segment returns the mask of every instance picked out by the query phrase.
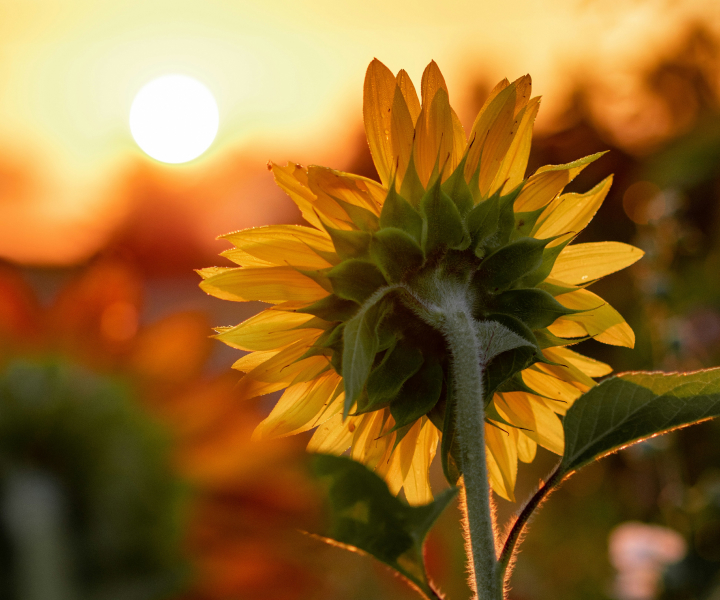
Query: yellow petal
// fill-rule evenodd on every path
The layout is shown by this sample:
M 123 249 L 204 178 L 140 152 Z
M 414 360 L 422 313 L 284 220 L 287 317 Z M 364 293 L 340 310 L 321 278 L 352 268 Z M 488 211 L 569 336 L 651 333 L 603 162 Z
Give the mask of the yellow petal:
M 572 365 L 558 365 L 536 364 L 534 368 L 550 375 L 570 384 L 582 392 L 585 392 L 596 385 L 595 381 L 587 375 Z M 549 359 L 553 354 L 544 352 Z
M 382 459 L 375 472 L 386 481 L 388 487 L 392 494 L 397 495 L 402 488 L 404 480 L 402 469 L 401 453 L 398 446 L 394 451 L 390 445 L 388 454 Z M 396 433 L 390 434 L 391 440 L 390 444 L 394 444 L 396 437 Z
M 307 450 L 311 452 L 339 455 L 343 454 L 351 445 L 353 434 L 361 417 L 347 417 L 344 421 L 342 414 L 337 414 L 319 426 L 308 443 Z
M 565 364 L 572 364 L 590 377 L 601 377 L 612 372 L 612 366 L 585 356 L 565 347 L 553 347 L 546 350 L 555 362 L 559 362 Z
M 526 75 L 519 78 L 515 81 L 516 91 L 516 102 L 514 110 L 514 115 L 518 115 L 529 103 L 531 101 L 532 87 L 532 80 L 529 74 Z
M 426 504 L 433 500 L 429 479 L 429 470 L 436 454 L 440 438 L 440 432 L 428 419 L 424 424 L 420 434 L 418 443 L 411 470 L 404 483 L 406 497 L 411 504 Z
M 518 459 L 525 463 L 531 463 L 535 458 L 537 450 L 537 443 L 529 437 L 522 431 L 518 431 Z
M 429 105 L 423 105 L 416 128 L 414 147 L 414 160 L 418 175 L 423 186 L 427 185 L 434 168 L 437 163 L 440 169 L 446 166 L 448 160 L 452 154 L 454 145 L 452 116 L 447 93 L 441 87 L 436 93 L 435 97 Z
M 265 310 L 238 325 L 221 332 L 215 337 L 230 346 L 241 350 L 260 351 L 277 349 L 303 339 L 317 339 L 316 331 L 312 329 L 298 329 L 297 327 L 311 320 L 313 316 L 308 314 L 298 313 L 289 313 L 271 310 Z
M 248 373 L 280 352 L 280 350 L 275 350 L 273 351 L 259 351 L 251 352 L 243 356 L 235 362 L 232 366 L 233 369 L 246 373 Z
M 351 177 L 342 172 L 324 167 L 310 166 L 308 170 L 308 179 L 311 189 L 318 198 L 318 202 L 327 201 L 337 205 L 337 200 L 363 208 L 379 216 L 380 212 L 379 206 L 374 200 L 363 181 L 357 178 Z M 342 209 L 343 214 L 348 214 Z M 340 217 L 340 212 L 335 215 Z M 349 221 L 349 216 L 344 218 Z M 322 196 L 328 196 L 327 200 Z
M 200 275 L 202 279 L 207 279 L 216 275 L 227 272 L 235 270 L 235 267 L 206 267 L 208 268 L 199 269 L 195 271 Z
M 630 245 L 617 242 L 597 242 L 572 245 L 565 247 L 558 257 L 550 274 L 552 278 L 571 284 L 584 284 L 625 268 L 636 262 L 644 255 L 643 251 Z
M 239 382 L 237 388 L 238 395 L 249 398 L 270 393 L 284 388 L 293 383 L 296 376 L 311 369 L 320 370 L 323 366 L 323 361 L 327 364 L 326 357 L 314 356 L 298 361 L 298 360 L 308 349 L 308 344 L 298 342 L 283 349 L 248 372 Z
M 540 371 L 531 367 L 521 372 L 523 382 L 540 395 L 550 399 L 554 406 L 556 402 L 558 403 L 557 410 L 562 411 L 567 409 L 581 394 L 580 390 L 571 384 L 546 373 Z
M 635 341 L 634 333 L 624 319 L 611 305 L 595 294 L 585 289 L 561 295 L 556 298 L 560 303 L 569 308 L 585 310 L 586 312 L 566 316 L 562 319 L 574 321 L 583 327 L 588 335 L 592 336 L 598 341 L 611 345 L 623 346 L 633 348 Z
M 479 188 L 483 198 L 492 194 L 491 186 L 499 170 L 506 153 L 510 146 L 514 132 L 518 130 L 519 122 L 514 113 L 516 98 L 516 91 L 517 81 L 507 88 L 511 91 L 488 131 L 483 147 L 480 161 Z
M 328 292 L 313 280 L 291 267 L 269 267 L 265 268 L 237 268 L 222 272 L 207 278 L 200 283 L 200 287 L 207 293 L 222 299 L 236 301 L 248 301 L 255 300 L 275 304 L 290 300 L 311 303 L 328 296 Z
M 536 210 L 546 205 L 554 199 L 562 190 L 571 181 L 589 164 L 595 161 L 605 153 L 601 152 L 570 163 L 559 165 L 549 165 L 538 169 L 528 180 L 514 204 L 515 212 L 528 212 Z
M 430 106 L 434 99 L 439 89 L 444 90 L 445 94 L 449 96 L 449 91 L 443 76 L 434 60 L 427 65 L 422 75 L 421 82 L 421 94 L 423 106 Z
M 315 211 L 314 206 L 316 198 L 307 185 L 303 185 L 298 176 L 302 177 L 305 173 L 303 169 L 299 165 L 289 162 L 286 166 L 282 167 L 274 163 L 269 163 L 277 185 L 284 190 L 298 207 L 305 221 L 318 228 L 322 228 L 322 224 Z
M 514 113 L 515 98 L 515 84 L 509 84 L 505 79 L 494 88 L 485 104 L 477 116 L 469 137 L 470 147 L 468 151 L 468 156 L 465 168 L 465 177 L 468 181 L 473 177 L 488 137 L 489 132 L 501 114 L 505 120 L 507 113 Z
M 488 464 L 492 486 L 495 493 L 510 501 L 515 503 L 514 491 L 517 475 L 517 429 L 503 425 L 498 426 L 503 430 L 489 424 L 485 424 L 486 445 L 488 450 Z
M 359 423 L 353 435 L 351 454 L 350 455 L 352 459 L 362 463 L 372 470 L 376 468 L 387 452 L 388 446 L 391 442 L 391 436 L 383 436 L 382 433 L 386 420 L 384 411 L 373 411 L 375 412 L 365 414 Z
M 309 269 L 321 269 L 331 267 L 330 263 L 317 252 L 334 255 L 334 247 L 328 235 L 323 231 L 298 225 L 271 225 L 238 231 L 221 236 L 235 245 L 235 249 L 226 250 L 222 255 L 245 266 L 285 266 L 289 265 Z M 247 254 L 257 260 L 254 264 L 248 264 Z
M 396 78 L 397 85 L 400 89 L 410 114 L 414 126 L 417 120 L 421 110 L 421 107 L 416 90 L 410 78 L 405 70 L 400 70 Z
M 540 98 L 536 97 L 527 106 L 523 107 L 521 111 L 515 118 L 518 127 L 513 134 L 512 140 L 507 150 L 490 189 L 491 194 L 502 186 L 502 193 L 505 194 L 512 190 L 522 182 L 524 178 L 530 151 L 533 127 L 540 103 Z
M 439 439 L 439 433 L 436 427 L 427 419 L 422 419 L 423 423 L 417 439 L 411 464 L 403 484 L 407 501 L 412 505 L 426 504 L 432 501 L 433 497 L 429 483 L 429 469 L 436 452 Z
M 422 419 L 418 419 L 403 438 L 396 446 L 394 453 L 399 455 L 400 468 L 403 482 L 407 477 L 411 468 L 414 455 L 418 440 L 422 427 Z
M 467 144 L 467 140 L 464 128 L 459 118 L 453 109 L 451 107 L 451 115 L 453 126 L 453 146 L 451 158 L 449 165 L 445 173 L 448 176 L 453 173 L 459 164 L 465 152 Z
M 579 323 L 566 317 L 560 317 L 552 324 L 547 329 L 554 335 L 561 338 L 585 338 L 588 334 L 585 328 Z
M 532 234 L 536 239 L 543 239 L 570 232 L 578 233 L 584 229 L 593 217 L 606 197 L 612 183 L 613 177 L 609 176 L 590 191 L 584 194 L 569 193 L 560 196 L 551 202 L 542 214 Z
M 413 144 L 414 132 L 414 122 L 399 85 L 395 89 L 392 112 L 391 123 L 391 138 L 393 151 L 393 155 L 396 161 L 397 170 L 396 183 L 396 189 L 400 189 L 402 181 L 409 163 L 411 153 Z
M 367 138 L 373 160 L 378 173 L 383 184 L 388 187 L 393 167 L 393 157 L 390 137 L 391 121 L 391 113 L 396 81 L 391 71 L 378 60 L 374 59 L 370 64 L 367 71 L 364 84 L 363 105 L 363 116 Z
M 500 414 L 511 423 L 523 428 L 522 433 L 540 445 L 554 453 L 562 455 L 564 450 L 564 435 L 561 422 L 555 413 L 538 397 L 522 392 L 511 392 L 495 395 L 495 404 Z
M 311 381 L 290 386 L 283 394 L 267 418 L 258 425 L 253 434 L 254 439 L 274 438 L 283 437 L 308 430 L 314 426 L 313 420 L 317 415 L 331 400 L 334 391 L 342 378 L 333 371 L 319 376 Z

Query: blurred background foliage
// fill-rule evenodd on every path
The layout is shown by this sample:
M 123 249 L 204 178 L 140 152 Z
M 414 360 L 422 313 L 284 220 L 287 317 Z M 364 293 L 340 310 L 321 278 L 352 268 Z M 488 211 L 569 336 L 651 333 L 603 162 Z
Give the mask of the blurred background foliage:
M 271 398 L 239 398 L 233 391 L 239 375 L 228 369 L 237 355 L 209 339 L 212 325 L 235 324 L 258 310 L 252 303 L 235 306 L 203 297 L 190 269 L 220 263 L 192 239 L 190 218 L 172 208 L 177 194 L 213 198 L 201 181 L 168 189 L 164 178 L 147 171 L 129 180 L 124 191 L 139 208 L 88 260 L 62 267 L 0 262 L 0 597 L 10 600 L 122 599 L 234 600 L 415 598 L 414 593 L 369 559 L 327 547 L 300 532 L 321 530 L 324 501 L 307 473 L 303 436 L 262 443 L 249 442 L 252 430 L 273 403 Z M 720 364 L 720 39 L 705 23 L 695 22 L 674 42 L 633 70 L 633 108 L 619 116 L 589 73 L 572 73 L 563 109 L 536 131 L 529 170 L 610 149 L 571 185 L 583 191 L 612 172 L 616 179 L 608 199 L 579 241 L 615 240 L 635 244 L 647 252 L 640 264 L 598 283 L 594 289 L 624 315 L 638 336 L 635 351 L 585 342 L 579 350 L 612 364 L 617 371 L 641 369 L 693 370 Z M 571 478 L 544 506 L 530 528 L 513 576 L 512 600 L 540 600 L 546 598 L 704 600 L 720 599 L 720 423 L 709 422 L 648 441 L 607 458 Z M 432 531 L 427 548 L 430 573 L 450 598 L 468 598 L 462 537 L 454 505 Z M 358 133 L 353 146 L 337 153 L 350 158 L 332 167 L 375 177 L 366 142 Z M 557 457 L 541 452 L 535 464 L 520 469 L 517 497 L 524 498 L 550 470 Z M 492 86 L 483 73 L 465 69 L 470 85 L 463 120 L 470 121 Z M 271 200 L 274 221 L 298 221 L 290 206 Z M 518 506 L 497 499 L 498 525 L 506 523 Z M 0 172 L 0 190 L 13 184 L 13 173 Z M 269 186 L 250 183 L 261 202 Z M 241 170 L 216 185 L 249 176 Z M 436 490 L 443 486 L 441 471 L 434 470 Z

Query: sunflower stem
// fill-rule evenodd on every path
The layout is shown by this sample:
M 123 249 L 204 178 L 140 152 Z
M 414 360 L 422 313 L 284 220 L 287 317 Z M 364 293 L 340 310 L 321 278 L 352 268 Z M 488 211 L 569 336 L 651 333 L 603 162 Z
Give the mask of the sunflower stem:
M 502 600 L 504 583 L 499 575 L 499 567 L 496 555 L 494 526 L 490 502 L 490 489 L 486 461 L 484 422 L 484 397 L 483 366 L 474 321 L 468 306 L 455 304 L 444 311 L 443 330 L 452 355 L 454 380 L 454 394 L 457 405 L 457 430 L 466 498 L 468 531 L 470 539 L 471 559 L 478 600 Z

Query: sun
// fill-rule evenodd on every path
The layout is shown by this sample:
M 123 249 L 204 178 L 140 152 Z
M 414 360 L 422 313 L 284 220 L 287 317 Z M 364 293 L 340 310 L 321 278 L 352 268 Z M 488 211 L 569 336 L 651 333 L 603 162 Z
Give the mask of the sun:
M 154 159 L 166 163 L 184 163 L 196 158 L 205 152 L 212 143 L 217 133 L 219 124 L 219 114 L 217 104 L 211 92 L 203 83 L 189 76 L 177 74 L 171 74 L 154 79 L 141 88 L 135 97 L 131 106 L 129 119 L 132 136 L 143 151 Z

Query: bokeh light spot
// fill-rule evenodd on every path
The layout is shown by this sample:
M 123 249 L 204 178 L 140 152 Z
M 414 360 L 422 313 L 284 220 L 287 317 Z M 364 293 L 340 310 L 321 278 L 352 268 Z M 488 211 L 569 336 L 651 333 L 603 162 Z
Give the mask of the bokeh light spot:
M 211 92 L 205 85 L 193 78 L 183 75 L 166 75 L 149 82 L 137 94 L 132 104 L 130 112 L 130 127 L 133 138 L 144 152 L 157 160 L 167 163 L 184 163 L 196 158 L 205 152 L 213 142 L 218 131 L 219 117 L 217 104 Z
M 660 188 L 656 185 L 648 181 L 638 181 L 629 186 L 625 192 L 623 198 L 623 207 L 628 217 L 637 224 L 646 225 L 652 222 L 656 221 L 665 216 L 668 211 L 668 203 L 665 196 Z
M 112 342 L 124 342 L 129 340 L 134 337 L 137 332 L 138 328 L 139 317 L 137 309 L 134 305 L 128 302 L 119 301 L 111 304 L 104 309 L 101 315 L 100 326 L 103 337 Z

